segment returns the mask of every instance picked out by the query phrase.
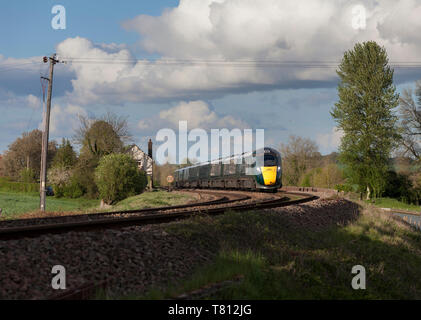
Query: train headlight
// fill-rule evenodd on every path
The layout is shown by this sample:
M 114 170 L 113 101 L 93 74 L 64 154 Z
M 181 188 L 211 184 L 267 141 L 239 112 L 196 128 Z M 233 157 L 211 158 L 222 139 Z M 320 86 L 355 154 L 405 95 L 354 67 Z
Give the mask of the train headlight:
M 260 167 L 256 167 L 257 172 L 259 172 L 260 174 L 261 170 Z
M 280 171 L 281 169 L 280 165 L 279 167 L 278 165 L 277 170 Z

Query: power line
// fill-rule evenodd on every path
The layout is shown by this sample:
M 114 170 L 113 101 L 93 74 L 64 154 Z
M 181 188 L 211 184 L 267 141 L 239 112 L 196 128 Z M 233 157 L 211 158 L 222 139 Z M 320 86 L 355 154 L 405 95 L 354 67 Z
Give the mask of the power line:
M 278 60 L 236 59 L 238 60 L 214 59 L 179 59 L 165 58 L 143 59 L 126 59 L 104 58 L 94 58 L 86 57 L 82 58 L 70 57 L 63 57 L 64 63 L 75 64 L 137 64 L 154 67 L 165 66 L 194 66 L 237 67 L 278 67 L 301 68 L 337 68 L 341 61 L 308 61 L 288 60 L 284 61 Z M 389 66 L 396 68 L 421 68 L 421 61 L 392 61 Z
M 24 67 L 24 66 L 31 65 L 37 65 L 41 63 L 37 62 L 26 62 L 28 63 L 14 64 L 9 64 L 11 65 L 4 64 L 0 64 L 0 67 L 6 66 L 8 67 L 4 69 L 0 69 L 0 72 L 4 72 L 9 71 L 20 69 L 23 71 L 27 71 L 29 69 L 25 68 Z

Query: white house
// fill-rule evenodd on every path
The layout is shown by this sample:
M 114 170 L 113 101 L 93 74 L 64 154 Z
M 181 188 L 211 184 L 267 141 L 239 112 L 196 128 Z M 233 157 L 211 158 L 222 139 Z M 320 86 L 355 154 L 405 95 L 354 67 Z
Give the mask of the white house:
M 153 160 L 151 156 L 150 156 L 142 150 L 136 145 L 132 145 L 127 152 L 129 154 L 136 160 L 138 164 L 138 168 L 146 173 L 148 180 L 148 184 L 151 189 L 152 185 L 153 165 Z

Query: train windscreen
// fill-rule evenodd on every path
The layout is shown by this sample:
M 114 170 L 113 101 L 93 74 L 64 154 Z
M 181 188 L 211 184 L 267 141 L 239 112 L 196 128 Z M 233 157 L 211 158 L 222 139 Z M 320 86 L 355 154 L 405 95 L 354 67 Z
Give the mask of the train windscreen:
M 277 161 L 275 156 L 270 154 L 265 154 L 264 157 L 264 166 L 275 166 L 277 165 Z

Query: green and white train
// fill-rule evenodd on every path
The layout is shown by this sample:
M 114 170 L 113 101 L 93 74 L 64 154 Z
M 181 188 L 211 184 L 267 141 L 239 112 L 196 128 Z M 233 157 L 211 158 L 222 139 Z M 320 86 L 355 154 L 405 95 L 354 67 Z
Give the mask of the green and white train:
M 219 159 L 194 165 L 176 170 L 174 175 L 176 188 L 209 188 L 228 189 L 251 190 L 263 190 L 275 192 L 282 187 L 282 164 L 280 152 L 272 148 L 266 147 L 256 151 Z M 252 162 L 253 156 L 256 161 Z

